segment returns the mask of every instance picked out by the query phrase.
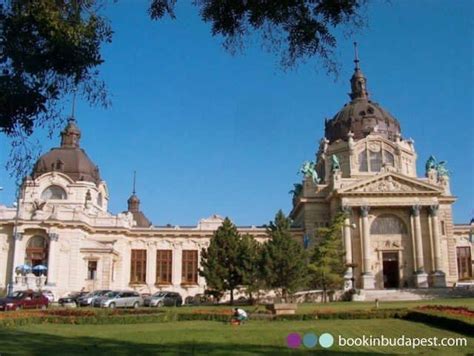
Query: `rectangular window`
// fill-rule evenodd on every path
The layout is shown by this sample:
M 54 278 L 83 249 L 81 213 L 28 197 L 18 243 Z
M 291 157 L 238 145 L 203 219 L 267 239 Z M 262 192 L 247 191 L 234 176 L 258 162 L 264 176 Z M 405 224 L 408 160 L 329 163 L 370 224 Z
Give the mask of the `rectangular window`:
M 157 266 L 156 275 L 156 284 L 172 284 L 172 250 L 157 250 L 157 259 L 156 268 Z
M 147 250 L 135 250 L 135 249 L 131 251 L 131 273 L 130 284 L 142 284 L 146 283 L 146 274 L 147 254 Z
M 443 236 L 446 235 L 446 230 L 445 221 L 441 221 L 441 233 Z
M 182 284 L 198 284 L 198 250 L 182 250 Z
M 90 280 L 96 280 L 97 274 L 97 261 L 88 261 L 87 279 Z
M 472 267 L 471 252 L 471 248 L 468 246 L 464 247 L 457 247 L 457 254 L 458 274 L 459 280 L 470 280 L 472 277 Z

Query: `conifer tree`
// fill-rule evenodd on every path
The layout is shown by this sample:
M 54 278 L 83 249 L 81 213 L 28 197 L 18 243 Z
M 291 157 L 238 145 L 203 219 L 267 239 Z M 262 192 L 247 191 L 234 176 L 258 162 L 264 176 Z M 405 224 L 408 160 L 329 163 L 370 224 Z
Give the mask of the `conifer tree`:
M 263 245 L 262 265 L 265 282 L 269 288 L 280 289 L 283 298 L 287 300 L 289 295 L 305 285 L 307 274 L 307 261 L 305 252 L 302 245 L 292 237 L 290 229 L 291 225 L 291 221 L 281 210 L 276 214 L 274 222 L 271 222 L 267 229 L 270 239 Z
M 343 288 L 345 270 L 347 268 L 344 261 L 344 251 L 342 243 L 342 230 L 345 217 L 344 213 L 340 213 L 334 219 L 329 227 L 319 229 L 317 233 L 320 241 L 313 249 L 310 258 L 309 268 L 311 275 L 311 283 L 312 287 L 323 289 L 323 302 L 327 302 L 327 297 L 328 291 Z
M 234 289 L 238 286 L 242 284 L 242 269 L 240 265 L 240 249 L 241 237 L 237 230 L 236 226 L 231 222 L 229 218 L 226 218 L 221 226 L 215 232 L 210 241 L 210 245 L 207 249 L 203 249 L 201 255 L 201 266 L 200 275 L 206 279 L 206 283 L 209 288 L 219 292 L 230 291 L 230 301 L 233 305 L 234 295 Z
M 255 239 L 252 235 L 246 234 L 242 236 L 240 243 L 239 264 L 242 277 L 242 285 L 245 286 L 247 292 L 252 303 L 254 302 L 254 293 L 259 291 L 261 288 L 262 279 L 261 270 L 261 259 L 262 245 L 258 242 Z

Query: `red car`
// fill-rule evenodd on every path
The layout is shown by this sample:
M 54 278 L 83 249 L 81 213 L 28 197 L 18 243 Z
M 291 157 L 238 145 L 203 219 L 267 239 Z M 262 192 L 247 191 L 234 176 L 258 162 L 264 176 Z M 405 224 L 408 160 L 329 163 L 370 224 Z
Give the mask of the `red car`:
M 4 311 L 25 309 L 29 309 L 36 308 L 45 309 L 48 307 L 49 301 L 41 292 L 27 291 L 17 291 L 4 298 L 0 298 L 0 311 Z

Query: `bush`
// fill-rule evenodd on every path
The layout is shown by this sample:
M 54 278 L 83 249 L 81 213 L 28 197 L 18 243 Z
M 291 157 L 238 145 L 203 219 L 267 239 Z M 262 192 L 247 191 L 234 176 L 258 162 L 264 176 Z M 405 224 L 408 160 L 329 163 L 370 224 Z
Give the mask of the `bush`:
M 407 313 L 403 319 L 416 322 L 420 322 L 432 325 L 436 327 L 452 331 L 468 336 L 474 336 L 474 331 L 473 324 L 467 321 L 450 317 L 450 316 L 417 310 L 412 310 Z

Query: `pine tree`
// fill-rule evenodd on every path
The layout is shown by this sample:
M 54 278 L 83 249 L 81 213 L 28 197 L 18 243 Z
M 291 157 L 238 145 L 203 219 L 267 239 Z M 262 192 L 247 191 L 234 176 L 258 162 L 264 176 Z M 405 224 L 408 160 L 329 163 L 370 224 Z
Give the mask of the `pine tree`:
M 241 270 L 242 280 L 242 285 L 245 286 L 247 293 L 252 304 L 254 300 L 253 295 L 261 289 L 261 283 L 262 279 L 261 272 L 261 257 L 262 247 L 255 239 L 252 235 L 244 234 L 240 242 L 239 257 L 239 266 Z
M 276 214 L 274 222 L 271 222 L 267 229 L 270 239 L 263 245 L 262 265 L 264 278 L 268 287 L 281 290 L 282 297 L 287 300 L 289 295 L 305 285 L 307 274 L 307 261 L 305 252 L 301 244 L 292 237 L 290 229 L 291 225 L 291 220 L 285 216 L 281 210 Z
M 317 231 L 320 238 L 320 243 L 315 246 L 311 254 L 309 268 L 311 275 L 311 285 L 316 288 L 321 288 L 323 291 L 323 302 L 327 302 L 327 294 L 329 290 L 335 290 L 343 287 L 344 279 L 343 277 L 346 269 L 347 268 L 344 261 L 344 251 L 342 243 L 342 230 L 345 217 L 344 213 L 339 213 L 328 228 L 322 228 Z
M 210 245 L 207 249 L 203 249 L 201 255 L 201 266 L 200 275 L 204 277 L 209 288 L 219 292 L 230 291 L 230 301 L 233 305 L 234 293 L 234 289 L 238 286 L 242 284 L 242 274 L 239 257 L 240 249 L 241 237 L 236 227 L 227 217 L 221 226 L 215 232 L 210 241 Z

